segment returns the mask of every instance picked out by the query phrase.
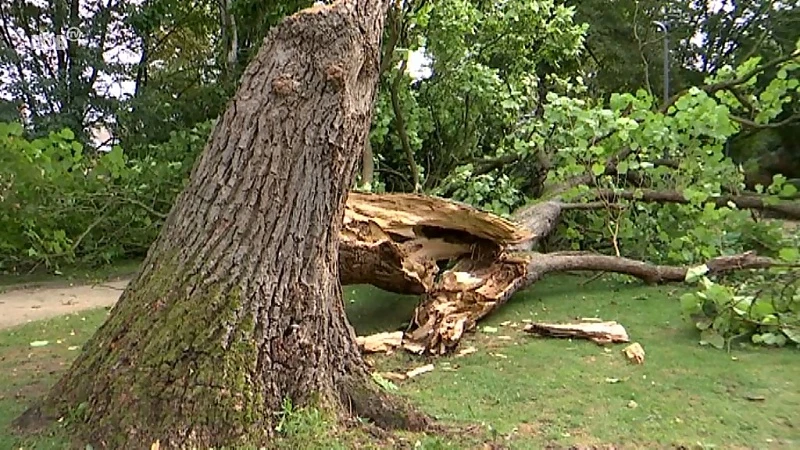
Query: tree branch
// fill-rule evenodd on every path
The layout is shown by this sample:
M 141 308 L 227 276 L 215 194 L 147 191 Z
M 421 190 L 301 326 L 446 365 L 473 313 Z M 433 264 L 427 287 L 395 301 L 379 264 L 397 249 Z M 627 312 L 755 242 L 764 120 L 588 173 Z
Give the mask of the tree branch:
M 785 218 L 800 220 L 800 202 L 796 202 L 781 200 L 771 200 L 765 196 L 753 194 L 739 195 L 731 195 L 727 194 L 715 197 L 710 197 L 706 202 L 712 202 L 718 207 L 727 207 L 732 203 L 738 208 L 774 212 Z M 691 203 L 682 193 L 675 191 L 661 191 L 646 189 L 642 189 L 635 191 L 623 191 L 617 192 L 607 189 L 600 189 L 592 192 L 591 195 L 614 201 L 621 199 L 658 203 L 670 203 L 687 204 Z
M 547 273 L 569 271 L 602 271 L 630 275 L 648 283 L 683 282 L 690 267 L 686 266 L 680 266 L 658 265 L 628 258 L 597 254 L 570 254 L 550 253 L 548 254 L 537 254 L 531 257 L 528 267 L 528 277 L 534 282 Z M 779 266 L 792 266 L 780 263 L 770 258 L 757 256 L 755 252 L 747 252 L 741 254 L 726 256 L 721 256 L 708 260 L 705 264 L 709 270 L 708 274 L 714 275 L 732 271 L 750 269 L 761 269 Z
M 419 171 L 416 164 L 413 151 L 410 146 L 408 135 L 399 96 L 399 86 L 404 76 L 407 60 L 403 60 L 397 73 L 390 87 L 390 91 L 391 103 L 394 111 L 396 130 L 408 162 L 412 177 L 413 187 L 413 192 L 419 192 L 421 185 L 419 177 Z
M 800 121 L 800 114 L 793 114 L 787 118 L 778 122 L 761 124 L 751 120 L 741 117 L 734 115 L 730 115 L 730 118 L 734 121 L 739 123 L 746 127 L 758 129 L 769 129 L 780 128 L 793 123 Z
M 728 80 L 710 84 L 699 87 L 700 89 L 708 94 L 712 94 L 718 91 L 741 85 L 747 82 L 754 77 L 769 69 L 774 68 L 784 63 L 800 57 L 800 50 L 796 50 L 790 54 L 776 58 L 754 68 L 740 77 Z M 687 93 L 689 89 L 685 89 L 671 97 L 658 111 L 665 113 L 679 98 Z

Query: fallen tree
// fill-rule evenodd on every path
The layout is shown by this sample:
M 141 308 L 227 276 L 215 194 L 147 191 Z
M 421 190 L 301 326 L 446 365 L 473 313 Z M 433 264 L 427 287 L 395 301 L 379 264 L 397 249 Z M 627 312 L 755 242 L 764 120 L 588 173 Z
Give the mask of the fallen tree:
M 423 295 L 401 342 L 404 348 L 412 353 L 441 355 L 452 351 L 465 333 L 475 328 L 477 322 L 505 303 L 514 293 L 531 285 L 549 273 L 571 271 L 601 271 L 630 275 L 649 283 L 680 282 L 685 279 L 688 267 L 658 265 L 632 259 L 589 252 L 566 252 L 544 253 L 535 251 L 539 242 L 553 232 L 564 211 L 593 209 L 609 206 L 608 202 L 566 203 L 557 198 L 525 207 L 514 213 L 511 221 L 448 200 L 420 195 L 400 194 L 377 195 L 351 194 L 348 200 L 339 254 L 343 284 L 368 283 L 393 292 Z M 736 255 L 716 257 L 705 262 L 711 274 L 747 269 L 767 268 L 778 264 L 771 259 L 748 252 Z M 652 192 L 640 201 L 684 203 L 684 196 Z M 736 204 L 756 208 L 768 202 L 751 195 L 746 201 L 735 197 L 727 199 Z M 798 204 L 781 202 L 782 211 L 797 211 Z M 617 194 L 613 201 L 629 197 Z M 443 263 L 449 264 L 449 268 L 440 268 Z

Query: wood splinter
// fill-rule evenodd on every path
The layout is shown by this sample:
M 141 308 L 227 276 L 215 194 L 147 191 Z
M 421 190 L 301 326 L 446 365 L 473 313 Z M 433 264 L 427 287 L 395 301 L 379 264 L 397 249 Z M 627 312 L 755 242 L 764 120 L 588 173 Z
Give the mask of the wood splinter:
M 624 327 L 615 321 L 598 322 L 594 321 L 566 324 L 540 323 L 529 323 L 522 329 L 526 332 L 540 336 L 580 338 L 588 339 L 601 345 L 620 342 L 630 342 L 629 337 Z

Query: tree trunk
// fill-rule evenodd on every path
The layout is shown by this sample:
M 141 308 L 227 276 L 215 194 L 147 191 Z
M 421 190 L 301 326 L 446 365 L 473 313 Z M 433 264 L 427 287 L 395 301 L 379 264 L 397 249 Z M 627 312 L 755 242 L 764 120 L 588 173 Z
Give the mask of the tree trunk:
M 179 197 L 137 277 L 130 283 L 104 325 L 93 336 L 78 359 L 41 404 L 25 413 L 16 423 L 24 426 L 29 419 L 69 417 L 79 437 L 100 448 L 147 448 L 158 439 L 162 448 L 200 448 L 263 445 L 273 437 L 276 415 L 286 398 L 296 405 L 313 405 L 331 411 L 339 418 L 366 417 L 383 427 L 424 428 L 428 419 L 381 391 L 371 379 L 343 310 L 337 253 L 346 197 L 368 129 L 379 64 L 380 41 L 387 2 L 380 0 L 343 0 L 332 5 L 311 8 L 290 17 L 272 31 L 243 76 L 241 87 L 217 124 L 184 192 Z
M 370 186 L 371 189 L 374 178 L 374 157 L 369 137 L 367 137 L 362 154 L 361 177 L 361 184 Z

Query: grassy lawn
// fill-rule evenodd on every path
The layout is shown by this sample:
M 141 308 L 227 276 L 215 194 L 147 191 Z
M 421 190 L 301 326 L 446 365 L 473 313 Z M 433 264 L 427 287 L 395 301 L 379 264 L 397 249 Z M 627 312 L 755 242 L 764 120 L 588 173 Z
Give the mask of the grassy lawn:
M 676 287 L 652 287 L 599 280 L 582 287 L 580 277 L 552 277 L 515 296 L 510 303 L 480 325 L 481 330 L 464 340 L 461 347 L 475 346 L 479 351 L 466 356 L 428 360 L 403 354 L 370 356 L 379 371 L 404 370 L 432 362 L 436 370 L 398 384 L 400 393 L 447 425 L 480 426 L 480 432 L 441 436 L 400 435 L 410 442 L 421 440 L 423 449 L 504 448 L 520 449 L 609 447 L 626 448 L 800 448 L 800 352 L 792 349 L 773 350 L 734 345 L 731 354 L 697 345 L 697 335 L 680 319 Z M 65 448 L 58 434 L 21 440 L 9 434 L 8 424 L 33 400 L 44 393 L 77 354 L 79 347 L 104 320 L 108 311 L 94 310 L 0 332 L 0 418 L 0 448 Z M 641 343 L 647 353 L 644 365 L 627 364 L 620 352 L 622 345 L 604 348 L 588 341 L 529 337 L 520 331 L 522 319 L 564 321 L 580 317 L 598 317 L 623 323 L 633 340 Z M 409 319 L 416 298 L 389 294 L 370 287 L 346 287 L 345 293 L 349 316 L 359 334 L 396 329 Z M 30 342 L 48 340 L 48 346 L 30 347 Z M 497 327 L 497 333 L 482 332 L 483 325 Z M 487 440 L 504 447 L 487 445 Z M 330 442 L 319 448 L 332 448 Z

